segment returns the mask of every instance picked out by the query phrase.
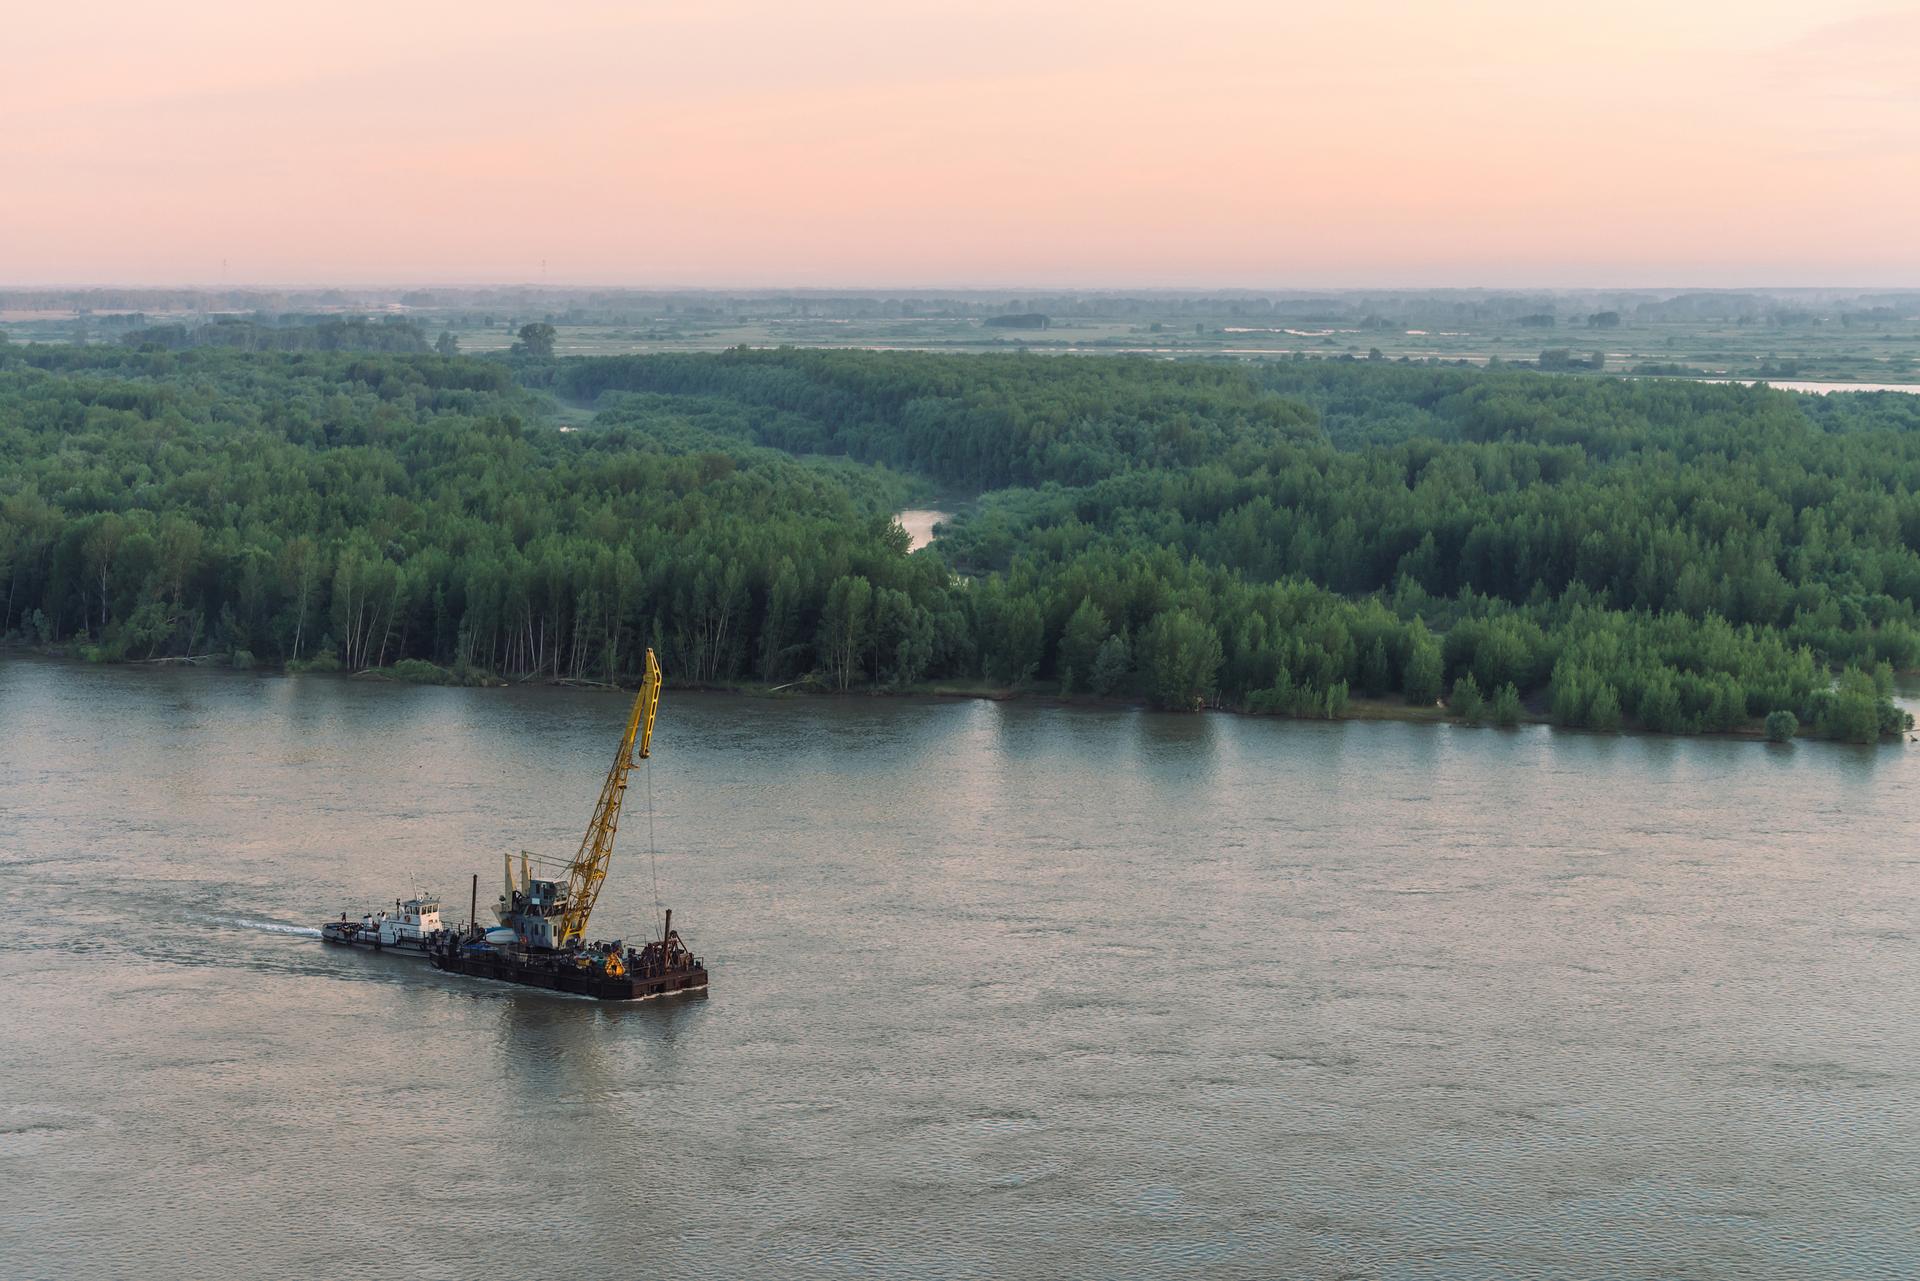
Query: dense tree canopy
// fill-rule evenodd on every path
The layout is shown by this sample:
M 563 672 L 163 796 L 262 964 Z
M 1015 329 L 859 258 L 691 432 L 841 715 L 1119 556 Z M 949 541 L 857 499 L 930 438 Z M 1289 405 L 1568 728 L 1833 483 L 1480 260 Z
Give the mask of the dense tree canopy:
M 649 643 L 683 681 L 812 681 L 838 689 L 968 678 L 1306 715 L 1335 716 L 1358 694 L 1510 721 L 1527 704 L 1563 724 L 1686 732 L 1746 728 L 1786 711 L 1808 732 L 1865 740 L 1900 729 L 1889 672 L 1920 664 L 1920 414 L 1910 397 L 1798 398 L 1764 389 L 1335 362 L 1258 367 L 1126 360 L 788 350 L 556 361 L 533 349 L 496 361 L 427 355 L 164 350 L 153 341 L 136 348 L 11 347 L 0 353 L 0 631 L 110 659 L 211 652 L 257 661 L 621 679 Z M 910 554 L 891 513 L 916 476 L 982 495 L 936 548 Z M 594 404 L 591 427 L 550 426 L 545 391 Z
M 612 409 L 597 430 L 567 433 L 534 424 L 539 412 L 496 365 L 431 357 L 367 359 L 91 352 L 13 361 L 0 375 L 0 567 L 8 577 L 4 626 L 46 643 L 77 641 L 112 659 L 216 650 L 276 660 L 378 665 L 409 657 L 500 672 L 612 678 L 631 671 L 636 647 L 657 644 L 683 679 L 790 676 L 813 669 L 819 611 L 835 582 L 856 579 L 889 594 L 887 627 L 857 655 L 858 672 L 916 676 L 936 659 L 964 667 L 966 629 L 942 566 L 910 557 L 888 510 L 905 491 L 898 479 L 845 464 L 803 463 L 714 434 L 700 405 L 683 414 L 647 413 L 641 426 Z
M 1235 366 L 1120 360 L 1068 360 L 991 356 L 964 358 L 904 352 L 741 350 L 710 356 L 647 356 L 569 361 L 554 368 L 551 383 L 565 395 L 590 399 L 612 390 L 720 398 L 752 408 L 751 428 L 759 442 L 795 452 L 838 453 L 919 471 L 949 485 L 977 491 L 1015 483 L 1085 483 L 1135 466 L 1194 467 L 1246 448 L 1271 448 L 1313 436 L 1312 415 L 1298 402 L 1266 393 Z

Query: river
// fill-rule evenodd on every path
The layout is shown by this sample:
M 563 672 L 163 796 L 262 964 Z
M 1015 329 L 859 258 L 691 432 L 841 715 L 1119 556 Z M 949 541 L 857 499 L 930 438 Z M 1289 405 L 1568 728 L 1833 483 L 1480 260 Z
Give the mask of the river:
M 1849 392 L 1894 392 L 1911 394 L 1920 393 L 1920 384 L 1908 383 L 1888 383 L 1813 381 L 1802 380 L 1701 378 L 1694 381 L 1716 384 L 1733 384 L 1750 386 L 1763 384 L 1776 390 L 1820 395 Z
M 909 541 L 909 551 L 917 550 L 930 544 L 935 538 L 935 527 L 951 518 L 952 512 L 930 509 L 908 509 L 897 513 L 896 518 L 908 535 Z
M 431 886 L 463 917 L 470 871 L 490 894 L 504 849 L 572 853 L 624 721 L 624 698 L 562 689 L 472 690 L 0 659 L 0 977 L 8 1001 L 0 1057 L 0 1273 L 9 1277 L 284 1278 L 323 1275 L 630 1277 L 1912 1277 L 1920 1267 L 1920 864 L 1913 823 L 1920 759 L 1909 750 L 1162 714 L 979 701 L 763 700 L 667 691 L 592 933 L 636 935 L 652 915 L 648 796 L 661 895 L 714 972 L 709 1000 L 620 1008 L 436 974 L 417 961 L 329 949 L 305 932 L 321 918 Z

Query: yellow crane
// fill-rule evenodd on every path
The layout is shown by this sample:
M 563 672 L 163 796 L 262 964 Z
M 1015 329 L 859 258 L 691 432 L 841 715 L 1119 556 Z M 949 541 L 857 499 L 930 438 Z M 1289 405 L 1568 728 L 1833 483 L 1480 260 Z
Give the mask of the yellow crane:
M 630 771 L 636 762 L 648 758 L 661 687 L 661 671 L 651 648 L 646 650 L 643 681 L 635 698 L 620 749 L 608 772 L 597 804 L 576 856 L 569 865 L 567 889 L 555 939 L 557 946 L 566 947 L 583 941 L 586 927 L 608 869 Z
M 683 994 L 705 994 L 708 984 L 707 968 L 672 927 L 673 912 L 666 912 L 659 936 L 635 950 L 618 941 L 585 943 L 585 932 L 608 869 L 631 770 L 638 761 L 648 760 L 662 679 L 654 652 L 646 650 L 644 672 L 616 758 L 609 770 L 586 833 L 562 880 L 533 874 L 534 864 L 557 867 L 522 850 L 517 877 L 512 854 L 506 855 L 504 890 L 494 911 L 501 925 L 494 929 L 434 933 L 430 957 L 435 967 L 444 971 L 607 999 L 632 1000 Z
M 557 875 L 551 879 L 533 874 L 533 864 L 559 866 L 521 851 L 517 877 L 512 854 L 506 856 L 503 892 L 494 912 L 503 926 L 512 929 L 522 947 L 540 950 L 561 950 L 580 945 L 609 865 L 630 772 L 638 760 L 648 759 L 661 686 L 661 671 L 651 648 L 646 651 L 643 681 L 631 709 L 626 730 L 577 854 L 565 867 L 564 886 Z

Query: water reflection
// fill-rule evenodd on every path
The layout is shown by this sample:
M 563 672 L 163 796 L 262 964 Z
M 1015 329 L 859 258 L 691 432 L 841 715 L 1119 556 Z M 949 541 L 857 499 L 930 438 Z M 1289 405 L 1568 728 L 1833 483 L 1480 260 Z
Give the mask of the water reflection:
M 341 1240 L 403 1254 L 432 1276 L 522 1268 L 530 1219 L 587 1275 L 1167 1277 L 1384 1274 L 1557 1275 L 1715 1274 L 1738 1259 L 1755 1274 L 1829 1278 L 1920 1273 L 1913 1241 L 1885 1227 L 1920 1216 L 1905 1170 L 1920 1168 L 1920 975 L 1907 750 L 1267 719 L 933 699 L 759 700 L 669 692 L 651 769 L 661 892 L 716 976 L 710 1000 L 612 1007 L 437 975 L 415 960 L 336 951 L 283 931 L 424 881 L 455 902 L 519 845 L 565 854 L 578 842 L 625 708 L 617 696 L 549 690 L 412 690 L 333 680 L 0 664 L 0 907 L 16 925 L 0 943 L 11 1034 L 0 1041 L 9 1108 L 33 1110 L 33 1167 L 0 1204 L 8 1267 L 19 1275 L 308 1276 L 336 1266 Z M 609 934 L 643 928 L 654 899 L 636 793 L 601 908 Z

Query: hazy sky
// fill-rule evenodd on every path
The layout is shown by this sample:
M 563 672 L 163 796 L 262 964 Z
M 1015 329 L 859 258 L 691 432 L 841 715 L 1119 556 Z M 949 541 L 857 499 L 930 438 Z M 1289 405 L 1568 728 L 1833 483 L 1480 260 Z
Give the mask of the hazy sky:
M 1516 0 L 1512 2 L 1023 0 L 494 2 L 140 2 L 8 5 L 0 100 L 0 283 L 327 283 L 528 281 L 681 285 L 1167 286 L 1757 284 L 1920 284 L 1920 7 L 1805 0 Z

